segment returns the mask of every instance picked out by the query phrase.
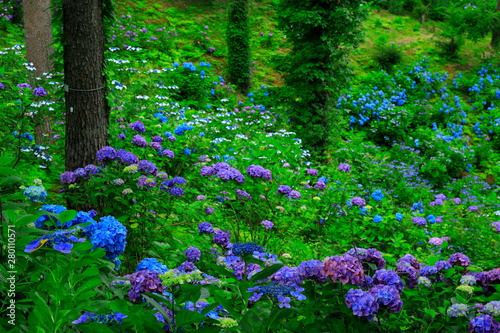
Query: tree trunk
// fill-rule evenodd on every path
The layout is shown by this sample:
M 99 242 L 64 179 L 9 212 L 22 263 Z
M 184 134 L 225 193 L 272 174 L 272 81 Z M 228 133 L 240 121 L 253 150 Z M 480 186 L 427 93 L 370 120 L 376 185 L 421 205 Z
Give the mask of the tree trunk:
M 52 62 L 50 58 L 53 52 L 53 48 L 51 45 L 53 40 L 52 33 L 50 5 L 50 0 L 23 0 L 23 10 L 25 34 L 26 54 L 27 60 L 37 69 L 33 72 L 36 77 L 40 77 L 44 73 L 48 73 L 53 69 Z M 43 113 L 39 113 L 36 119 L 37 123 L 35 127 L 35 136 L 37 144 L 48 144 L 52 142 L 52 127 L 53 117 L 49 114 Z
M 494 22 L 494 26 L 492 30 L 492 36 L 490 44 L 492 48 L 497 49 L 499 48 L 500 44 L 500 18 L 496 18 Z M 498 0 L 496 10 L 496 12 L 500 12 L 500 0 Z
M 107 131 L 109 119 L 109 110 L 105 96 L 106 90 L 105 78 L 103 74 L 104 66 L 104 28 L 102 8 L 102 0 L 63 0 L 63 11 L 64 73 L 66 108 L 66 170 L 71 171 L 89 164 L 96 164 L 96 154 L 99 149 L 106 145 L 107 139 Z

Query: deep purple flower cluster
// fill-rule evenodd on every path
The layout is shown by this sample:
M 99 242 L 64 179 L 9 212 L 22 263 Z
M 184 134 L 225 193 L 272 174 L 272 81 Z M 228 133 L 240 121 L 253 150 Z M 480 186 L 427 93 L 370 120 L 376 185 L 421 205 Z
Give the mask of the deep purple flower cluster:
M 170 158 L 174 158 L 175 156 L 174 152 L 172 150 L 168 149 L 163 149 L 165 150 L 159 151 L 159 155 L 164 156 L 166 156 Z
M 135 121 L 137 122 L 131 123 L 127 126 L 138 133 L 144 133 L 146 129 L 145 128 L 144 124 L 140 121 Z
M 130 275 L 130 279 L 131 287 L 128 293 L 129 298 L 132 302 L 136 302 L 140 297 L 142 293 L 157 293 L 161 294 L 165 291 L 166 287 L 162 285 L 158 272 L 154 272 L 147 270 L 142 270 L 134 273 Z
M 413 288 L 414 286 L 418 284 L 418 278 L 420 274 L 420 270 L 421 266 L 417 259 L 409 254 L 407 254 L 398 260 L 398 264 L 396 268 L 397 273 L 404 278 L 409 288 Z
M 352 205 L 356 205 L 357 206 L 362 207 L 366 206 L 366 200 L 360 197 L 355 197 L 353 199 L 352 197 L 351 201 L 350 201 Z
M 230 231 L 223 231 L 219 229 L 218 229 L 214 231 L 213 242 L 218 245 L 224 248 L 228 248 L 229 244 L 230 246 L 230 241 L 231 236 L 229 232 Z
M 202 222 L 198 227 L 198 231 L 201 233 L 209 234 L 213 234 L 214 233 L 214 229 L 211 223 L 207 222 Z
M 36 87 L 35 89 L 34 87 L 33 94 L 36 96 L 42 97 L 47 95 L 48 94 L 46 90 L 42 87 Z
M 401 292 L 402 291 L 404 287 L 404 283 L 396 272 L 383 269 L 376 271 L 373 277 L 373 284 L 376 285 L 385 285 L 390 286 L 394 288 L 399 292 Z
M 413 223 L 420 226 L 425 226 L 427 222 L 427 221 L 424 217 L 420 217 L 416 216 L 418 217 L 413 217 L 412 222 Z
M 348 308 L 352 309 L 354 315 L 368 317 L 370 320 L 379 309 L 379 305 L 377 301 L 373 295 L 369 291 L 365 291 L 358 289 L 350 289 L 347 293 L 345 297 L 345 301 Z
M 383 306 L 387 307 L 389 313 L 397 313 L 401 311 L 403 303 L 400 298 L 400 295 L 397 289 L 391 286 L 379 284 L 371 288 L 369 291 L 374 297 L 379 305 L 379 306 Z
M 323 262 L 323 268 L 320 273 L 330 278 L 334 282 L 340 281 L 344 284 L 348 283 L 353 285 L 357 285 L 364 280 L 364 271 L 362 265 L 355 257 L 345 254 L 341 256 L 334 256 L 326 258 Z
M 247 192 L 243 190 L 236 189 L 235 191 L 238 198 L 238 199 L 243 200 L 251 200 L 251 195 Z
M 77 178 L 77 177 L 74 172 L 68 171 L 67 171 L 60 175 L 60 183 L 63 184 L 72 184 L 76 182 Z
M 303 280 L 310 279 L 316 281 L 320 283 L 327 283 L 327 277 L 320 273 L 323 268 L 321 261 L 317 260 L 309 260 L 300 263 L 297 267 L 299 276 Z
M 240 183 L 244 183 L 244 177 L 240 171 L 230 166 L 224 162 L 218 162 L 209 167 L 210 166 L 203 166 L 199 173 L 203 176 L 210 176 L 214 175 L 219 178 L 225 181 L 234 180 Z
M 277 193 L 288 195 L 289 195 L 292 190 L 290 186 L 286 185 L 280 185 L 278 188 Z
M 306 170 L 306 173 L 307 175 L 316 176 L 318 175 L 318 170 L 313 168 L 310 168 Z
M 134 154 L 130 152 L 128 152 L 123 149 L 119 149 L 116 156 L 119 160 L 127 165 L 130 165 L 138 163 L 139 161 L 138 157 Z
M 109 146 L 105 146 L 98 151 L 96 155 L 98 161 L 101 162 L 112 161 L 117 157 L 117 153 L 115 149 L 114 148 Z
M 493 317 L 488 315 L 483 314 L 481 315 L 476 317 L 471 320 L 468 326 L 468 332 L 486 333 L 487 332 L 496 333 L 500 332 L 500 323 L 496 321 L 495 321 Z
M 321 189 L 325 189 L 326 187 L 326 183 L 322 180 L 318 180 L 313 186 L 314 188 Z
M 156 176 L 158 172 L 158 169 L 154 163 L 148 160 L 140 160 L 138 163 L 138 170 L 143 172 L 148 173 L 154 176 Z
M 452 266 L 456 266 L 455 265 L 463 267 L 468 267 L 471 263 L 470 259 L 462 253 L 458 252 L 459 253 L 454 253 L 450 255 L 449 262 Z
M 262 178 L 268 181 L 272 181 L 272 175 L 270 170 L 266 169 L 259 165 L 253 165 L 253 164 L 248 167 L 246 171 L 248 175 L 249 175 L 256 178 Z
M 198 248 L 193 247 L 189 247 L 185 252 L 186 257 L 188 262 L 190 262 L 194 263 L 200 260 L 201 252 Z

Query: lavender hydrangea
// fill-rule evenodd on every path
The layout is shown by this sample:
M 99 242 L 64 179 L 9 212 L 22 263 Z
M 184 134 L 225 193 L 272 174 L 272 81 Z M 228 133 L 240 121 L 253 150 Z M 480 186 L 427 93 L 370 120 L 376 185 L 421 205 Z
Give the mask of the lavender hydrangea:
M 131 143 L 139 147 L 147 147 L 148 145 L 148 144 L 145 138 L 140 135 L 135 135 L 132 140 Z
M 500 323 L 494 320 L 494 318 L 489 315 L 483 314 L 481 315 L 476 317 L 471 320 L 468 326 L 468 332 L 486 333 L 487 332 L 495 333 L 500 332 Z
M 162 285 L 158 272 L 154 272 L 147 270 L 142 270 L 134 273 L 130 275 L 130 281 L 131 287 L 128 293 L 129 298 L 132 302 L 136 302 L 141 297 L 141 293 L 156 293 L 161 294 L 165 291 L 166 287 Z
M 226 248 L 230 245 L 230 241 L 231 236 L 229 232 L 230 231 L 223 231 L 219 229 L 218 229 L 214 231 L 213 242 L 218 245 L 224 248 Z
M 253 165 L 253 164 L 248 167 L 246 171 L 248 175 L 258 178 L 262 178 L 268 181 L 271 181 L 272 179 L 271 171 L 262 167 L 263 166 L 257 165 Z
M 288 195 L 289 195 L 292 190 L 290 186 L 286 185 L 280 185 L 278 188 L 277 193 Z
M 421 226 L 425 226 L 427 222 L 427 221 L 424 217 L 420 217 L 416 216 L 418 217 L 413 217 L 412 222 L 413 223 L 416 225 Z
M 274 225 L 274 223 L 268 220 L 264 220 L 260 223 L 266 228 L 264 229 L 272 229 Z
M 307 175 L 316 176 L 318 175 L 318 170 L 313 168 L 310 168 L 306 170 L 306 173 Z
M 457 304 L 454 304 L 447 309 L 447 315 L 451 317 L 464 317 L 468 315 L 469 309 L 468 305 L 460 303 L 455 303 Z
M 74 172 L 68 171 L 67 171 L 60 175 L 60 183 L 63 184 L 72 184 L 76 182 L 77 178 Z
M 355 197 L 353 199 L 352 197 L 351 201 L 350 201 L 352 205 L 356 205 L 357 206 L 362 207 L 366 206 L 366 200 L 360 197 Z
M 338 170 L 346 172 L 350 172 L 351 166 L 349 164 L 345 163 L 340 163 L 338 167 Z
M 158 169 L 154 163 L 148 160 L 140 160 L 138 163 L 138 170 L 143 172 L 148 173 L 154 176 L 156 176 L 158 172 Z
M 463 267 L 468 267 L 471 263 L 470 259 L 465 255 L 463 253 L 457 252 L 459 253 L 454 253 L 450 255 L 449 262 L 452 266 L 456 266 L 455 265 Z
M 403 303 L 400 298 L 399 292 L 396 288 L 386 285 L 380 284 L 371 288 L 369 291 L 374 297 L 380 306 L 384 306 L 387 307 L 389 313 L 397 313 L 401 311 Z

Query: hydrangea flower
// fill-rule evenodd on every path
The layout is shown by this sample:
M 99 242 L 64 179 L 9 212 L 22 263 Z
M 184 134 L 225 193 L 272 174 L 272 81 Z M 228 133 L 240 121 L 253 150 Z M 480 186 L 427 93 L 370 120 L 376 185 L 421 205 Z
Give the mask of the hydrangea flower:
M 352 309 L 354 315 L 358 316 L 362 316 L 370 318 L 379 310 L 379 306 L 377 301 L 373 295 L 369 291 L 365 291 L 357 289 L 350 289 L 345 296 L 345 301 L 348 308 Z
M 211 223 L 207 222 L 202 222 L 198 227 L 198 231 L 201 233 L 209 234 L 213 234 L 214 233 L 214 229 Z
M 158 169 L 154 163 L 148 160 L 140 160 L 137 165 L 138 165 L 138 170 L 142 172 L 148 173 L 154 176 L 156 176 L 158 172 Z
M 455 303 L 457 304 L 454 304 L 447 309 L 447 312 L 448 316 L 453 317 L 466 317 L 469 311 L 469 307 L 465 304 L 459 303 Z
M 493 317 L 489 315 L 482 314 L 482 315 L 476 317 L 471 320 L 468 326 L 468 332 L 486 333 L 487 332 L 495 333 L 500 331 L 500 323 L 496 321 L 495 321 Z
M 214 231 L 213 242 L 218 245 L 224 248 L 227 248 L 230 243 L 229 241 L 231 237 L 231 236 L 228 230 L 226 232 L 219 229 L 218 229 Z
M 144 133 L 146 130 L 144 125 L 141 121 L 137 121 L 133 123 L 131 123 L 127 126 L 138 133 Z
M 94 249 L 97 248 L 103 248 L 106 253 L 106 257 L 112 261 L 122 254 L 125 249 L 126 244 L 127 230 L 124 225 L 119 222 L 118 220 L 111 216 L 101 217 L 100 222 L 93 223 L 86 227 L 84 230 L 92 244 Z
M 272 229 L 274 225 L 274 223 L 268 220 L 264 220 L 260 223 L 266 228 L 264 229 Z
M 338 170 L 346 172 L 350 172 L 350 170 L 351 166 L 349 164 L 345 163 L 340 163 L 338 167 Z
M 449 260 L 448 260 L 450 264 L 454 266 L 455 265 L 459 266 L 464 267 L 464 268 L 469 266 L 471 262 L 469 258 L 462 253 L 458 252 L 459 253 L 455 253 L 451 254 Z
M 68 171 L 67 171 L 60 175 L 60 183 L 63 184 L 72 184 L 76 182 L 77 178 L 74 172 Z
M 248 167 L 246 171 L 248 175 L 258 178 L 262 178 L 268 181 L 271 181 L 272 179 L 271 171 L 262 167 L 263 166 L 257 165 L 253 165 L 253 164 Z
M 286 185 L 280 185 L 278 188 L 277 193 L 288 195 L 289 195 L 292 190 L 290 186 Z
M 74 229 L 72 230 L 57 230 L 50 234 L 46 234 L 39 238 L 35 240 L 28 243 L 25 248 L 24 252 L 30 253 L 44 246 L 45 244 L 50 245 L 56 250 L 62 253 L 70 253 L 73 247 L 72 243 L 79 242 L 84 242 L 86 238 L 79 238 L 74 235 L 78 234 L 79 230 Z
M 297 267 L 298 273 L 301 279 L 304 280 L 309 279 L 314 280 L 321 283 L 327 283 L 327 277 L 320 272 L 323 268 L 321 261 L 317 260 L 307 260 L 309 261 L 304 261 L 300 263 Z
M 155 258 L 145 258 L 137 265 L 136 272 L 146 270 L 148 270 L 152 272 L 156 272 L 160 274 L 162 274 L 168 271 L 169 270 L 166 265 L 165 265 L 160 262 Z
M 130 281 L 131 287 L 128 293 L 129 298 L 132 302 L 136 302 L 140 297 L 142 293 L 156 293 L 161 294 L 165 291 L 166 287 L 162 285 L 162 281 L 160 280 L 158 272 L 154 272 L 147 270 L 142 270 L 134 273 L 130 275 Z
M 374 191 L 371 195 L 371 196 L 374 200 L 378 202 L 379 201 L 381 201 L 384 197 L 384 196 L 381 190 L 378 189 Z
M 200 260 L 201 252 L 198 248 L 193 247 L 189 247 L 185 252 L 187 259 L 188 262 L 190 262 L 194 263 Z
M 132 140 L 131 143 L 139 147 L 147 147 L 148 145 L 148 144 L 145 138 L 140 135 L 135 135 Z
M 375 285 L 379 285 L 379 284 L 391 286 L 393 287 L 400 292 L 402 291 L 404 287 L 404 283 L 396 272 L 383 269 L 379 269 L 381 270 L 376 271 L 373 277 L 373 284 Z
M 373 217 L 373 222 L 376 223 L 381 223 L 383 220 L 383 216 L 382 216 L 378 214 Z
M 346 285 L 348 283 L 353 285 L 357 285 L 364 280 L 364 273 L 363 268 L 360 262 L 354 257 L 347 254 L 341 256 L 337 256 L 327 257 L 323 262 L 323 268 L 320 273 L 331 278 L 332 281 L 335 282 L 339 281 Z
M 116 151 L 113 147 L 107 146 L 106 146 L 102 148 L 97 152 L 96 157 L 99 162 L 113 161 L 117 156 L 117 152 Z
M 485 314 L 490 315 L 494 317 L 496 317 L 500 316 L 500 301 L 491 301 L 484 306 L 481 312 L 482 312 Z
M 371 288 L 369 291 L 374 297 L 380 306 L 384 306 L 388 308 L 388 313 L 397 313 L 401 311 L 403 303 L 400 298 L 399 291 L 395 288 L 391 286 L 379 284 Z
M 42 202 L 42 203 L 46 201 L 48 195 L 47 192 L 43 186 L 34 186 L 32 185 L 25 189 L 23 193 L 28 199 L 34 202 Z
M 307 175 L 316 176 L 318 175 L 318 170 L 313 168 L 310 168 L 306 170 L 306 173 Z
M 413 217 L 412 222 L 413 223 L 416 225 L 421 226 L 425 226 L 427 222 L 425 218 L 424 217 L 420 217 L 416 216 L 418 217 Z
M 355 197 L 351 199 L 350 203 L 357 206 L 362 207 L 366 206 L 366 200 L 360 197 Z

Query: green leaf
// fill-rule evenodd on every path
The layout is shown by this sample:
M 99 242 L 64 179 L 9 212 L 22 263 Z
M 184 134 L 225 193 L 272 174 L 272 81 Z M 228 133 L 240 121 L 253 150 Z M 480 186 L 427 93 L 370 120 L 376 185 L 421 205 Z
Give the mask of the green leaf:
M 252 276 L 253 277 L 249 280 L 252 282 L 262 280 L 270 276 L 279 270 L 283 267 L 284 267 L 284 264 L 275 264 L 259 272 Z
M 76 218 L 77 212 L 74 210 L 68 210 L 61 212 L 58 216 L 59 221 L 62 223 L 64 223 L 72 220 Z

